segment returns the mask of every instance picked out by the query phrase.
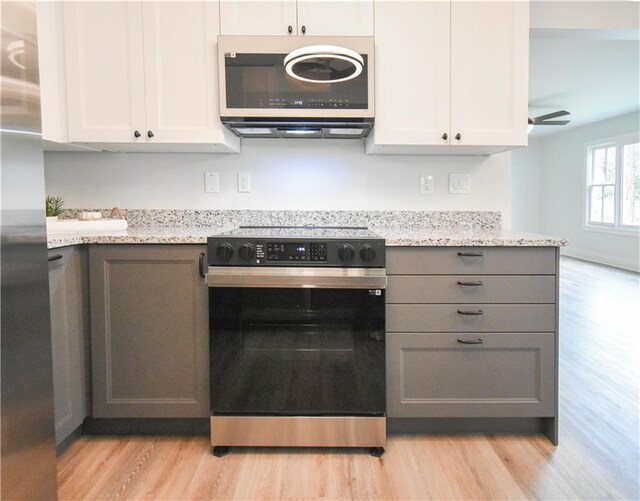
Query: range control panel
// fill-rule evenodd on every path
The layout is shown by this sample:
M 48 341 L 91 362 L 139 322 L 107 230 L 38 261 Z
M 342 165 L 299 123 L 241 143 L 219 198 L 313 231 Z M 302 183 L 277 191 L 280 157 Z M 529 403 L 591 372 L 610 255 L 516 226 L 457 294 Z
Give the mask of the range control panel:
M 266 242 L 266 260 L 272 262 L 309 261 L 316 261 L 327 262 L 327 243 L 311 242 L 313 243 L 292 242 Z
M 344 267 L 385 267 L 385 244 L 383 239 L 331 239 L 327 240 L 313 239 L 280 239 L 276 240 L 220 237 L 209 237 L 208 242 L 208 262 L 210 266 L 321 266 Z

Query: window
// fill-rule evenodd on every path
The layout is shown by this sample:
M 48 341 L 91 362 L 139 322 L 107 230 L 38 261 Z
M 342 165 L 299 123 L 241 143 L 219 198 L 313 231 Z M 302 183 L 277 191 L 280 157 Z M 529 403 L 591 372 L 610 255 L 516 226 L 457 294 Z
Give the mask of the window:
M 638 134 L 631 134 L 588 144 L 587 149 L 587 194 L 586 221 L 589 226 L 598 227 L 607 227 L 624 230 L 640 228 L 640 145 Z

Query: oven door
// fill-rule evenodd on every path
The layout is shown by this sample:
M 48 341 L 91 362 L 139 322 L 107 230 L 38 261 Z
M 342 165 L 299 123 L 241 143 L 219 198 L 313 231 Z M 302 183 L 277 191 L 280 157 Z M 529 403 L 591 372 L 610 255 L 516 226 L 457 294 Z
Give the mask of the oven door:
M 384 289 L 353 288 L 347 289 L 308 287 L 215 287 L 210 287 L 210 325 L 211 399 L 213 415 L 336 416 L 385 416 L 385 312 Z
M 373 37 L 263 37 L 219 36 L 218 41 L 220 86 L 220 114 L 224 121 L 234 117 L 251 118 L 374 118 L 373 57 Z

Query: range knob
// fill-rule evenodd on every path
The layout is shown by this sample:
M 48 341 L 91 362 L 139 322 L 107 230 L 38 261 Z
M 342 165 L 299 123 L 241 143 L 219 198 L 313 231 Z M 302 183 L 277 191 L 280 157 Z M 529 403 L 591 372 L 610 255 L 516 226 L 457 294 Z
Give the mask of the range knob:
M 229 243 L 224 243 L 219 245 L 216 249 L 216 255 L 219 261 L 229 261 L 233 255 L 233 248 Z
M 344 262 L 348 262 L 352 260 L 355 255 L 355 250 L 352 245 L 348 244 L 343 244 L 338 247 L 338 256 L 340 260 Z
M 238 254 L 241 259 L 245 261 L 248 261 L 253 259 L 255 255 L 255 250 L 253 245 L 249 243 L 245 243 L 240 246 L 238 250 Z
M 368 261 L 366 262 L 372 261 L 375 259 L 376 255 L 376 251 L 374 247 L 369 244 L 366 244 L 361 247 L 360 252 L 360 256 L 363 261 Z

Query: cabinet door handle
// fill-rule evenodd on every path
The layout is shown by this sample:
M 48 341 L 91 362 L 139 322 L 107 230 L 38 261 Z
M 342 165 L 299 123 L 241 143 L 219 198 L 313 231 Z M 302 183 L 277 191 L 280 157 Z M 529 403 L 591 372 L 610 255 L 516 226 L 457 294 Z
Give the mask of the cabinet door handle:
M 134 136 L 135 138 L 139 138 L 141 135 L 139 131 L 137 130 L 134 131 Z
M 55 254 L 57 255 L 50 256 L 48 257 L 48 261 L 50 262 L 59 260 L 63 258 L 64 257 L 60 254 Z
M 205 277 L 206 275 L 205 262 L 206 253 L 202 252 L 199 257 L 199 270 L 201 277 Z
M 445 133 L 443 133 L 442 138 L 443 140 L 447 140 L 448 139 L 448 135 L 445 131 Z
M 483 311 L 479 309 L 480 310 L 457 310 L 457 313 L 461 315 L 472 316 L 476 316 L 483 315 Z
M 149 138 L 153 138 L 154 136 L 153 132 L 150 129 L 147 133 L 147 135 Z
M 461 252 L 457 252 L 457 255 L 461 257 L 483 257 L 483 252 L 481 251 L 459 251 Z
M 461 138 L 461 134 L 459 133 L 457 133 L 455 137 L 456 140 L 460 140 Z
M 481 338 L 476 339 L 478 340 L 469 340 L 457 339 L 457 342 L 461 344 L 472 345 L 477 345 L 485 343 L 483 342 L 485 341 Z
M 293 29 L 292 25 L 289 25 L 287 29 L 288 33 L 291 34 L 293 30 Z
M 457 281 L 457 284 L 461 286 L 475 287 L 479 286 L 483 286 L 483 282 L 481 281 L 466 281 L 468 282 Z
M 304 35 L 306 32 L 306 26 L 304 25 L 302 25 L 301 30 L 301 31 Z

